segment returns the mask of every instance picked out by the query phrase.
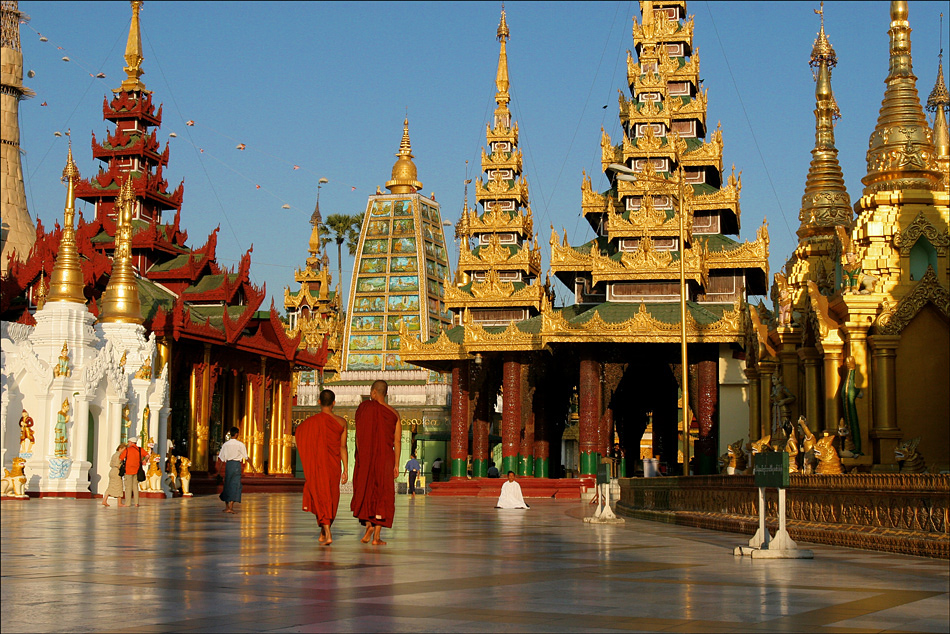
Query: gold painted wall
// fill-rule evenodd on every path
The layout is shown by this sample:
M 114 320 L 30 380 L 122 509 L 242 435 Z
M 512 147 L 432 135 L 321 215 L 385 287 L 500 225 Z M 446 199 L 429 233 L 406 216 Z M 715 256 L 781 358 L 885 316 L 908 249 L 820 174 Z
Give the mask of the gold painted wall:
M 928 467 L 935 465 L 943 469 L 950 467 L 950 398 L 948 394 L 950 383 L 950 325 L 935 308 L 929 305 L 921 310 L 902 332 L 896 360 L 897 400 L 897 420 L 906 441 L 921 435 L 921 441 L 918 450 L 924 458 Z

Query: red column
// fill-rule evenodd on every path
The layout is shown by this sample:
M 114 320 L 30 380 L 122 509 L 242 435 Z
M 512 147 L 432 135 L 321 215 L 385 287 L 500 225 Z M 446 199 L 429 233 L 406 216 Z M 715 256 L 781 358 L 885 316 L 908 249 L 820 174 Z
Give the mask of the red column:
M 453 365 L 452 374 L 452 396 L 451 447 L 450 451 L 451 469 L 451 478 L 463 478 L 467 476 L 468 434 L 469 410 L 469 371 L 468 362 L 458 362 Z
M 699 427 L 699 438 L 694 453 L 696 457 L 697 469 L 697 474 L 715 474 L 717 463 L 717 443 L 715 423 L 715 414 L 718 404 L 718 367 L 717 360 L 702 360 L 697 363 L 697 381 L 698 385 L 697 404 L 698 410 L 697 419 Z
M 518 472 L 517 459 L 520 442 L 520 432 L 522 423 L 521 372 L 521 364 L 513 354 L 506 354 L 503 366 L 503 382 L 504 388 L 502 426 L 502 465 L 501 470 L 502 476 L 510 471 Z
M 579 435 L 580 467 L 581 475 L 596 475 L 597 469 L 597 462 L 598 424 L 600 416 L 600 373 L 599 364 L 589 349 L 584 351 L 580 362 L 579 375 Z

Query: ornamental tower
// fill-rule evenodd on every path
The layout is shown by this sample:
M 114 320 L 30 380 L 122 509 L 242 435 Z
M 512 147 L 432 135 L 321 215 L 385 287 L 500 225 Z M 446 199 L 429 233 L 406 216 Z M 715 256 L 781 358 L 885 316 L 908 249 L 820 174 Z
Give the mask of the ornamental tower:
M 933 130 L 933 139 L 935 147 L 937 164 L 943 179 L 943 187 L 945 191 L 950 190 L 950 134 L 948 130 L 947 112 L 950 108 L 950 97 L 945 80 L 942 62 L 942 49 L 939 56 L 937 79 L 927 101 L 926 110 L 934 113 Z
M 443 300 L 443 280 L 450 276 L 438 202 L 417 192 L 422 189 L 412 155 L 407 118 L 391 179 L 385 184 L 390 193 L 369 196 L 360 234 L 355 272 L 349 295 L 341 366 L 343 379 L 355 372 L 382 378 L 410 370 L 420 372 L 400 359 L 400 328 L 427 338 L 451 322 Z M 359 404 L 359 394 L 354 394 L 355 404 Z M 338 402 L 343 402 L 338 391 Z
M 95 220 L 103 225 L 111 236 L 115 234 L 116 202 L 120 189 L 129 173 L 133 197 L 132 220 L 138 227 L 143 225 L 153 231 L 162 224 L 162 212 L 168 210 L 175 210 L 175 224 L 178 224 L 183 196 L 183 181 L 173 193 L 167 191 L 168 184 L 163 175 L 163 169 L 168 165 L 169 149 L 168 143 L 161 152 L 157 134 L 162 121 L 162 106 L 156 111 L 151 94 L 141 79 L 143 60 L 139 16 L 143 2 L 132 1 L 132 16 L 125 54 L 127 76 L 118 89 L 113 89 L 113 98 L 103 100 L 103 118 L 115 125 L 114 132 L 107 134 L 104 141 L 99 142 L 94 133 L 92 137 L 93 157 L 103 163 L 98 174 L 77 184 L 77 197 L 95 205 Z M 136 249 L 132 257 L 134 269 L 144 271 L 156 263 L 156 259 L 143 250 Z M 103 252 L 111 251 L 115 246 L 110 242 L 95 245 Z
M 320 349 L 324 344 L 324 339 L 328 337 L 328 351 L 332 355 L 324 369 L 325 374 L 332 366 L 339 370 L 339 357 L 335 354 L 340 348 L 340 298 L 338 292 L 331 291 L 332 277 L 329 271 L 329 262 L 326 253 L 322 254 L 320 227 L 322 220 L 318 196 L 316 205 L 310 220 L 312 228 L 308 246 L 308 255 L 304 269 L 295 269 L 294 280 L 301 285 L 298 291 L 291 291 L 289 287 L 285 288 L 284 303 L 288 318 L 287 333 L 292 338 L 300 335 L 300 349 Z M 304 386 L 320 387 L 316 377 L 308 375 L 298 383 L 298 404 L 316 404 L 303 401 L 301 390 L 308 391 Z
M 466 200 L 461 217 L 456 227 L 456 236 L 460 241 L 460 254 L 457 272 L 457 286 L 446 282 L 446 306 L 458 314 L 467 309 L 472 321 L 486 325 L 504 325 L 538 315 L 545 288 L 539 282 L 541 255 L 533 231 L 533 222 L 528 196 L 528 183 L 522 172 L 523 156 L 518 146 L 518 124 L 513 123 L 508 104 L 510 99 L 506 44 L 510 34 L 503 9 L 496 35 L 500 45 L 496 84 L 495 109 L 492 123 L 486 130 L 488 154 L 483 147 L 481 163 L 485 178 L 476 180 L 476 202 L 482 206 L 482 213 L 469 209 Z
M 36 239 L 36 230 L 27 207 L 20 156 L 18 115 L 19 101 L 33 96 L 34 92 L 22 85 L 23 68 L 19 32 L 20 21 L 28 21 L 29 17 L 19 11 L 17 0 L 3 0 L 0 6 L 0 51 L 2 55 L 0 74 L 0 102 L 2 106 L 2 136 L 3 142 L 0 146 L 0 191 L 2 227 L 0 238 L 0 277 L 7 274 L 9 256 L 15 252 L 18 260 L 23 262 L 28 257 Z

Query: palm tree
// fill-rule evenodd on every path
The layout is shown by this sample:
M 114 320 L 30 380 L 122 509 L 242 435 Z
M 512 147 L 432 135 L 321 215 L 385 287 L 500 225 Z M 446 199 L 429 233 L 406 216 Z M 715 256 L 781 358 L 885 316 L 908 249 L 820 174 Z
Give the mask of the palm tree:
M 342 280 L 342 247 L 345 241 L 350 256 L 355 256 L 357 249 L 361 224 L 363 219 L 362 214 L 351 215 L 343 214 L 332 214 L 327 217 L 325 223 L 321 223 L 320 229 L 322 246 L 334 241 L 338 248 L 339 280 Z

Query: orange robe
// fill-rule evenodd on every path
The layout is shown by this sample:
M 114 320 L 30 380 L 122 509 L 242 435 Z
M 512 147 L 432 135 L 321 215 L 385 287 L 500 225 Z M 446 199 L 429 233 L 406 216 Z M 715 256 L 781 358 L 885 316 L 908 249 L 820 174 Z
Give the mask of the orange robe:
M 395 457 L 394 436 L 399 421 L 393 410 L 375 401 L 370 400 L 362 402 L 355 414 L 356 452 L 353 479 L 353 493 L 351 509 L 355 517 L 363 523 L 368 521 L 391 529 L 395 510 L 395 488 L 394 479 Z
M 340 495 L 341 465 L 340 444 L 345 428 L 331 414 L 319 413 L 308 418 L 295 429 L 297 449 L 304 469 L 305 479 L 302 510 L 314 513 L 320 525 L 331 525 L 337 513 Z

